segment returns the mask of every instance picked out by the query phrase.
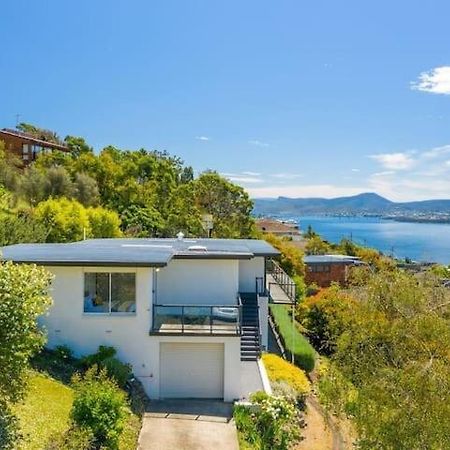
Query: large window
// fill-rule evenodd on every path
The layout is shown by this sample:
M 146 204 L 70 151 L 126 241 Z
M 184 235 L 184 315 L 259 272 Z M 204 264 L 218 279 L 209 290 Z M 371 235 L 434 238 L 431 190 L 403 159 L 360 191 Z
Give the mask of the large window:
M 136 312 L 136 282 L 134 273 L 116 273 L 94 272 L 86 272 L 84 280 L 84 313 L 96 313 L 113 314 L 117 313 L 124 314 Z

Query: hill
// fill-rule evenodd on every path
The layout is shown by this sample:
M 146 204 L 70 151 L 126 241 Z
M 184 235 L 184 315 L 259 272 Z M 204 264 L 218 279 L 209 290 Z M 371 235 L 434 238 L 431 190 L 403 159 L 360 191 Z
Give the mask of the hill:
M 408 202 L 393 202 L 375 193 L 364 193 L 353 196 L 333 198 L 332 199 L 320 198 L 297 198 L 279 197 L 275 199 L 254 199 L 254 214 L 258 216 L 277 215 L 285 216 L 306 215 L 339 214 L 357 215 L 366 214 L 378 214 L 382 215 L 395 214 L 410 214 L 414 212 L 421 213 L 450 213 L 450 200 L 432 200 Z

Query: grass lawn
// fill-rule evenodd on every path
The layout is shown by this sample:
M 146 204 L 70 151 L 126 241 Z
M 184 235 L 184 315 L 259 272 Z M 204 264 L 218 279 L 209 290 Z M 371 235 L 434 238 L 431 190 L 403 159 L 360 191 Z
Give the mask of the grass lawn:
M 278 305 L 272 304 L 269 305 L 275 324 L 282 339 L 285 347 L 288 351 L 294 354 L 295 364 L 307 371 L 310 372 L 314 369 L 315 361 L 315 351 L 307 339 L 301 334 L 296 326 L 292 327 L 292 318 L 289 312 L 290 306 L 284 305 Z
M 30 376 L 28 393 L 23 403 L 16 406 L 15 411 L 20 419 L 20 423 L 24 438 L 20 445 L 20 450 L 43 450 L 53 434 L 63 433 L 69 427 L 69 416 L 73 399 L 73 389 L 68 385 L 46 373 L 41 373 L 32 369 Z M 130 411 L 120 441 L 120 450 L 135 450 L 137 446 L 137 440 L 141 425 L 139 417 Z
M 71 388 L 49 377 L 34 371 L 31 371 L 30 376 L 28 394 L 24 403 L 18 406 L 16 411 L 19 416 L 21 428 L 24 435 L 24 440 L 21 444 L 21 448 L 25 450 L 42 450 L 52 434 L 64 432 L 68 427 L 70 411 L 73 399 L 73 392 Z

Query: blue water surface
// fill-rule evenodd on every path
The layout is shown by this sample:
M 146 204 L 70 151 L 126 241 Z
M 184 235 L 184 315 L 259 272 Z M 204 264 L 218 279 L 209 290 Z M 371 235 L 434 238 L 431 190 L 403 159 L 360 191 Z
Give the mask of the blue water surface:
M 343 238 L 352 238 L 356 243 L 378 249 L 384 253 L 400 258 L 407 257 L 416 261 L 432 261 L 450 265 L 450 224 L 410 223 L 367 217 L 302 217 L 293 218 L 299 222 L 301 230 L 306 231 L 308 224 L 325 239 L 335 243 L 339 242 Z

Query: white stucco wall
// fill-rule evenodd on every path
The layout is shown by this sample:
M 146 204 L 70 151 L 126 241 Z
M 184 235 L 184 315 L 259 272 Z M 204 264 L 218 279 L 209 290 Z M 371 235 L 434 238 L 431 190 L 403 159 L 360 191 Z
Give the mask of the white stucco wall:
M 236 304 L 239 284 L 239 262 L 236 260 L 202 260 L 180 259 L 171 261 L 168 266 L 160 269 L 157 274 L 156 292 L 157 304 L 215 304 L 219 305 Z
M 52 286 L 53 305 L 47 314 L 40 319 L 40 324 L 48 330 L 48 346 L 52 348 L 64 344 L 69 346 L 77 357 L 95 352 L 101 344 L 115 347 L 119 359 L 132 365 L 134 375 L 141 381 L 150 398 L 157 399 L 160 393 L 160 342 L 169 342 L 224 343 L 224 401 L 231 401 L 241 396 L 240 376 L 240 337 L 198 336 L 150 336 L 153 268 L 93 268 L 71 267 L 47 267 L 55 276 Z M 84 271 L 103 271 L 111 272 L 136 272 L 136 314 L 119 316 L 83 313 Z M 221 288 L 227 290 L 227 295 L 221 298 L 218 291 L 214 290 L 212 295 L 201 297 L 205 300 L 212 301 L 216 298 L 223 302 L 233 292 L 232 300 L 236 296 L 238 281 L 238 264 L 236 260 L 234 264 L 214 265 L 214 272 L 210 267 L 209 272 L 203 272 L 202 280 L 223 278 Z M 191 284 L 205 287 L 205 282 L 192 278 Z M 189 273 L 199 276 L 202 271 L 197 267 Z M 178 266 L 174 274 L 179 274 L 182 268 Z M 216 275 L 216 269 L 221 272 L 221 276 Z M 224 286 L 231 280 L 232 286 Z M 189 292 L 194 293 L 194 286 Z M 207 270 L 203 263 L 202 269 Z M 181 292 L 176 289 L 171 292 Z
M 256 257 L 249 260 L 239 260 L 239 292 L 255 292 L 256 286 L 256 277 L 264 277 L 265 267 L 264 261 L 264 257 Z

